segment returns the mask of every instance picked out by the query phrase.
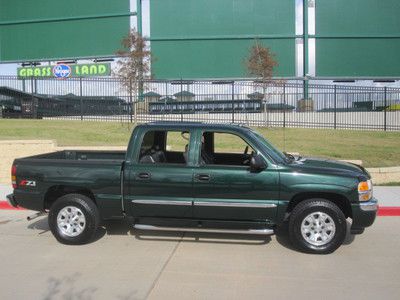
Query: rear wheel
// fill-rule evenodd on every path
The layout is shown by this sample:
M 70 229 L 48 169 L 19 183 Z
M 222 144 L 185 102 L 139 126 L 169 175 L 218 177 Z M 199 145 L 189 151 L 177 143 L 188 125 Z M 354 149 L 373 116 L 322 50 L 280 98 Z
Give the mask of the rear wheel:
M 92 239 L 99 225 L 100 218 L 98 210 L 96 206 L 91 199 L 83 195 L 77 194 L 69 194 L 58 198 L 52 206 L 51 206 L 48 219 L 50 228 L 53 234 L 58 241 L 64 244 L 69 244 L 74 245 L 87 243 Z
M 343 242 L 345 238 L 347 225 L 345 216 L 338 206 L 328 200 L 322 199 L 309 199 L 298 204 L 293 210 L 290 216 L 289 223 L 289 237 L 294 246 L 300 250 L 305 252 L 319 254 L 326 254 L 334 252 Z

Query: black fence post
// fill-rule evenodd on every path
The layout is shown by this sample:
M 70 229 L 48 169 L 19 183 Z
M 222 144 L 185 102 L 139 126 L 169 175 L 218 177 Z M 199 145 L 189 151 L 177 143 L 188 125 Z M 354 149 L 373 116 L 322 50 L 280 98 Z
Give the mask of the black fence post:
M 180 88 L 181 86 L 180 93 L 181 91 L 180 100 L 180 106 L 181 118 L 181 122 L 183 122 L 183 104 L 182 104 L 184 96 L 183 98 L 183 80 L 181 77 Z
M 235 81 L 232 81 L 232 93 L 231 91 L 232 96 L 231 94 L 232 100 L 232 123 L 234 123 L 235 119 L 234 112 L 235 114 L 235 110 L 234 95 Z
M 83 102 L 82 95 L 83 97 L 82 86 L 82 77 L 79 77 L 80 91 L 80 107 L 81 121 L 83 121 Z
M 128 109 L 130 123 L 134 122 L 133 121 L 133 103 L 132 88 L 133 90 L 132 83 L 132 78 L 130 78 L 129 83 L 129 111 Z
M 384 90 L 384 131 L 388 130 L 387 129 L 387 88 L 385 85 Z
M 35 78 L 31 77 L 31 95 L 30 112 L 30 116 L 31 114 L 30 118 L 34 118 L 33 114 L 34 104 L 34 79 Z
M 284 81 L 283 86 L 283 104 L 284 102 L 283 109 L 283 126 L 285 129 L 286 125 L 286 84 Z
M 338 86 L 334 85 L 334 129 L 336 129 L 337 125 L 337 118 L 336 120 L 337 116 L 337 87 Z
M 168 81 L 165 81 L 165 91 L 164 106 L 164 115 L 166 115 L 167 113 L 167 107 L 168 91 Z M 167 119 L 165 117 L 165 116 L 164 116 L 163 120 Z

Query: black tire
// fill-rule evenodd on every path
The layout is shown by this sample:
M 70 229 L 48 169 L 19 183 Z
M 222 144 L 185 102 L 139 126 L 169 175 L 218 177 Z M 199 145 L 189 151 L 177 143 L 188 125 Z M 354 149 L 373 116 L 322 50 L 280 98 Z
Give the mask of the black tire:
M 328 254 L 334 252 L 337 248 L 341 246 L 346 236 L 347 224 L 345 216 L 339 207 L 330 201 L 323 199 L 310 199 L 301 202 L 294 208 L 290 216 L 289 223 L 289 237 L 294 247 L 304 252 L 316 254 Z M 302 222 L 308 216 L 314 212 L 316 213 L 320 212 L 329 216 L 334 221 L 335 229 L 333 234 L 331 230 L 327 232 L 332 235 L 329 241 L 322 245 L 316 245 L 306 240 L 301 231 Z M 316 241 L 316 243 L 324 243 L 321 239 L 320 241 Z M 328 224 L 330 223 L 326 223 L 321 226 Z M 308 222 L 304 224 L 308 225 Z
M 57 199 L 51 207 L 49 213 L 48 220 L 51 231 L 56 239 L 61 243 L 71 245 L 77 245 L 84 244 L 90 241 L 93 237 L 97 230 L 100 221 L 100 217 L 99 212 L 97 207 L 91 199 L 86 196 L 79 194 L 67 194 Z M 78 208 L 83 214 L 85 218 L 85 224 L 83 230 L 78 235 L 74 236 L 69 236 L 62 231 L 59 227 L 57 223 L 57 218 L 60 211 L 65 208 L 70 206 Z

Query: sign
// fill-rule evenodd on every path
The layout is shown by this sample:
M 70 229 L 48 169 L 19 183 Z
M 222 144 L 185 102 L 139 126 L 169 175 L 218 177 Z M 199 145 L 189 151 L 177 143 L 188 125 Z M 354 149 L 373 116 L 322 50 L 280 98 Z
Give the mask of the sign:
M 111 75 L 111 63 L 97 63 L 95 64 L 59 64 L 51 66 L 41 66 L 21 67 L 17 68 L 17 74 L 19 78 L 44 77 L 64 78 L 75 77 L 88 77 L 107 76 Z

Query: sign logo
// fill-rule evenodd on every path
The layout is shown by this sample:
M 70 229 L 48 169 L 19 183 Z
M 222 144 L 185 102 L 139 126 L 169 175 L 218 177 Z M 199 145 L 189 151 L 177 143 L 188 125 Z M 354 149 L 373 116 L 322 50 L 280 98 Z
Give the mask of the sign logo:
M 56 78 L 68 78 L 71 74 L 71 68 L 69 65 L 63 64 L 58 64 L 54 66 L 52 70 L 53 74 Z

